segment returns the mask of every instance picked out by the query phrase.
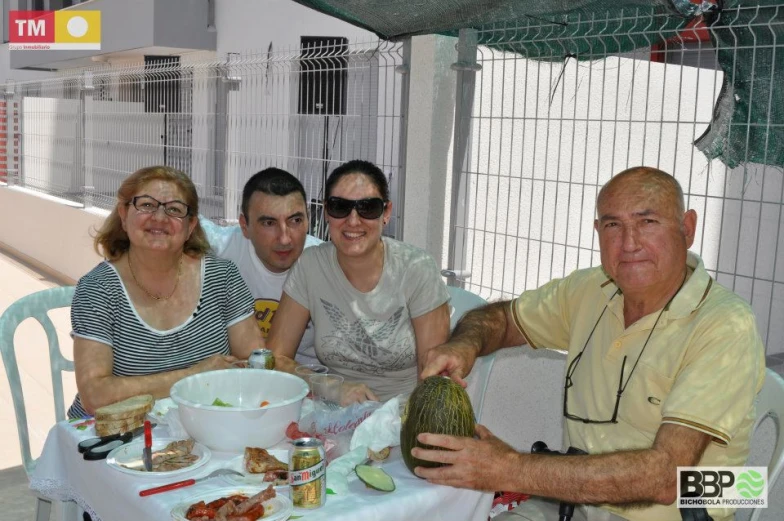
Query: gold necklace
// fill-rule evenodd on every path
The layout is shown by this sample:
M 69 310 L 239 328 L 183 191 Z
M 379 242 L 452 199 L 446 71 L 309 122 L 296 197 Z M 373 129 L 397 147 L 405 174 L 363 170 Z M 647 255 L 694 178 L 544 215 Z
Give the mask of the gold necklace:
M 154 295 L 147 290 L 138 280 L 134 272 L 131 261 L 131 255 L 129 250 L 128 253 L 128 262 L 130 271 L 133 279 L 136 285 L 148 296 L 153 299 L 157 301 L 163 300 L 165 301 L 171 298 L 176 291 L 179 281 L 182 269 L 182 254 L 180 258 L 177 275 L 174 287 L 171 293 L 167 296 L 158 296 Z

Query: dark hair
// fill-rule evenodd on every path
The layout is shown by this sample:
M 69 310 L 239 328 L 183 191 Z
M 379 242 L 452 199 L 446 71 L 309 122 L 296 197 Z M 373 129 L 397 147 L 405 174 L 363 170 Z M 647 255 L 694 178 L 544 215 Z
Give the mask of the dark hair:
M 243 215 L 248 219 L 248 209 L 252 195 L 256 192 L 261 192 L 269 195 L 284 196 L 297 192 L 302 196 L 303 201 L 307 205 L 306 193 L 301 182 L 289 172 L 275 167 L 269 167 L 258 172 L 249 178 L 243 189 L 241 210 Z
M 152 166 L 140 169 L 129 176 L 122 182 L 117 194 L 117 203 L 94 237 L 94 248 L 97 253 L 109 260 L 115 261 L 130 249 L 130 241 L 127 232 L 123 229 L 118 209 L 121 205 L 128 205 L 141 188 L 153 181 L 159 180 L 175 184 L 182 193 L 190 212 L 184 221 L 197 219 L 197 223 L 192 233 L 183 246 L 184 253 L 199 257 L 210 250 L 210 246 L 205 234 L 197 218 L 199 210 L 199 205 L 197 191 L 192 181 L 185 173 L 167 166 Z
M 390 199 L 387 179 L 382 170 L 372 163 L 364 160 L 353 160 L 339 166 L 332 171 L 326 182 L 325 189 L 325 199 L 330 197 L 335 186 L 342 177 L 352 174 L 360 174 L 364 175 L 370 179 L 377 189 L 381 197 L 385 201 L 389 201 Z

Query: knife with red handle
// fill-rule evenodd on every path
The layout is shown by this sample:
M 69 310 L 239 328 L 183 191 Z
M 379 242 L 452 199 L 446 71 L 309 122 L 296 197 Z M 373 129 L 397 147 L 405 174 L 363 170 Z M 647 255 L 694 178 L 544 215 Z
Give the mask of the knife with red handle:
M 142 458 L 144 465 L 145 470 L 149 472 L 152 471 L 152 454 L 151 450 L 152 444 L 152 432 L 151 422 L 148 420 L 144 422 L 144 447 L 142 455 Z
M 197 480 L 192 478 L 190 479 L 173 483 L 153 488 L 140 491 L 139 494 L 142 498 L 143 497 L 159 493 L 177 489 L 187 487 L 195 484 Z
M 193 478 L 186 480 L 164 485 L 149 489 L 140 491 L 139 494 L 142 497 L 190 486 L 208 479 L 229 474 L 242 476 L 243 474 L 235 470 L 224 468 L 218 468 L 207 475 L 199 478 Z

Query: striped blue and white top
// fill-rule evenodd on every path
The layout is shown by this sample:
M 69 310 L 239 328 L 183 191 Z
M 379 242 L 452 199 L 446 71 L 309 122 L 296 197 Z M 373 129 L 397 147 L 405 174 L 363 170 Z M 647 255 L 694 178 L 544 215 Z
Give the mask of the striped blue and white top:
M 201 293 L 198 303 L 192 314 L 180 325 L 165 331 L 152 328 L 138 314 L 116 269 L 111 263 L 104 261 L 80 279 L 77 285 L 71 309 L 72 335 L 106 344 L 111 347 L 113 355 L 112 374 L 116 376 L 137 376 L 186 368 L 214 354 L 229 354 L 228 328 L 253 314 L 254 301 L 236 266 L 230 261 L 208 254 L 203 257 L 201 265 L 202 274 Z M 69 419 L 87 416 L 77 395 L 68 412 Z

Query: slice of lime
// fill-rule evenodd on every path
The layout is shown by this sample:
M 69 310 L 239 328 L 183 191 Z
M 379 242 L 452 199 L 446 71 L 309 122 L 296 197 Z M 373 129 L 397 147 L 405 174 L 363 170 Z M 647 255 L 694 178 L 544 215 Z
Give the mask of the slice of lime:
M 391 492 L 395 490 L 395 486 L 393 478 L 384 471 L 383 469 L 369 465 L 356 465 L 355 470 L 359 479 L 369 487 L 373 489 L 385 492 Z

